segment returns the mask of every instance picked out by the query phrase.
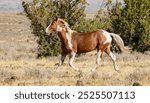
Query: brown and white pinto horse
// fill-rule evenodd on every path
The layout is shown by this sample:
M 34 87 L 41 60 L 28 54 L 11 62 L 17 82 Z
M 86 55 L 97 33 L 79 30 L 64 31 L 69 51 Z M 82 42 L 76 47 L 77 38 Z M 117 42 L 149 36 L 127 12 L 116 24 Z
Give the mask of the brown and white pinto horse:
M 98 30 L 91 32 L 77 32 L 70 29 L 68 25 L 65 21 L 61 19 L 56 17 L 52 22 L 46 29 L 46 32 L 48 35 L 53 32 L 58 32 L 59 37 L 61 41 L 61 46 L 62 50 L 61 57 L 59 62 L 59 66 L 63 64 L 64 60 L 68 53 L 69 55 L 70 53 L 69 58 L 69 65 L 77 71 L 79 71 L 79 69 L 74 66 L 73 63 L 75 56 L 78 53 L 84 53 L 92 51 L 96 49 L 97 49 L 97 57 L 96 62 L 97 66 L 93 69 L 92 68 L 92 72 L 93 70 L 94 72 L 98 65 L 100 65 L 100 60 L 101 62 L 103 52 L 106 52 L 111 58 L 113 62 L 114 68 L 117 71 L 119 71 L 119 69 L 116 63 L 116 57 L 110 50 L 111 43 L 112 41 L 112 37 L 117 44 L 121 50 L 121 51 L 125 51 L 129 49 L 128 48 L 124 46 L 124 43 L 120 36 L 113 33 L 110 33 L 104 30 Z

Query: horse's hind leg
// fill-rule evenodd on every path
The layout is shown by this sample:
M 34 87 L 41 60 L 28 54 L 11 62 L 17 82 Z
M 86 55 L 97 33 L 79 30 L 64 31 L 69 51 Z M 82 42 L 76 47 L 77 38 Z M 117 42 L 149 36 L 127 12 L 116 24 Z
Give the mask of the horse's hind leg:
M 102 54 L 101 50 L 99 50 L 97 51 L 97 55 L 96 64 L 99 65 L 100 65 L 100 63 L 102 59 Z
M 116 63 L 116 57 L 110 50 L 110 45 L 105 51 L 110 57 L 113 62 L 114 68 L 118 73 L 119 71 L 119 69 Z
M 92 70 L 92 72 L 96 72 L 95 71 L 101 63 L 102 57 L 103 52 L 99 49 L 98 48 L 97 52 L 96 65 Z

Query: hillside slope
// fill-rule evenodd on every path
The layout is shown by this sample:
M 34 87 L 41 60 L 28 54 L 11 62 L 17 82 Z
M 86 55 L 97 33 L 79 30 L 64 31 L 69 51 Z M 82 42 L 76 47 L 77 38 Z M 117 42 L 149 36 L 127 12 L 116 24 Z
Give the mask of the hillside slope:
M 31 32 L 30 25 L 30 21 L 23 15 L 18 14 L 20 13 L 12 12 L 1 12 L 0 15 L 0 59 L 12 59 L 31 58 L 35 57 L 36 49 L 37 48 L 36 39 Z

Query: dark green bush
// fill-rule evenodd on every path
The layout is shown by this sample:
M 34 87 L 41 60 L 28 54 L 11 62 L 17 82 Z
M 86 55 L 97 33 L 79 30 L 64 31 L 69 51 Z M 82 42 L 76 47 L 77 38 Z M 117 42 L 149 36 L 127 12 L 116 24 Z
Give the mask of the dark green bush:
M 114 29 L 111 31 L 119 34 L 121 34 L 121 36 L 124 40 L 126 45 L 129 45 L 134 48 L 132 49 L 134 50 L 142 52 L 149 50 L 150 50 L 150 7 L 150 1 L 148 0 L 124 0 L 125 4 L 123 7 L 122 7 L 120 3 L 118 3 L 111 8 L 110 11 L 110 18 L 112 21 L 112 28 Z

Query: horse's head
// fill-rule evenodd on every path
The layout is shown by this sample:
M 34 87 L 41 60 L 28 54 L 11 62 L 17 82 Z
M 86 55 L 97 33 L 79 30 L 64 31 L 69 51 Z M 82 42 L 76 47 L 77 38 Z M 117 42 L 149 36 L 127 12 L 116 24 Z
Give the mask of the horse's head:
M 52 22 L 46 29 L 46 33 L 49 35 L 54 32 L 62 32 L 63 28 L 65 31 L 65 23 L 61 18 L 60 20 L 57 16 Z

